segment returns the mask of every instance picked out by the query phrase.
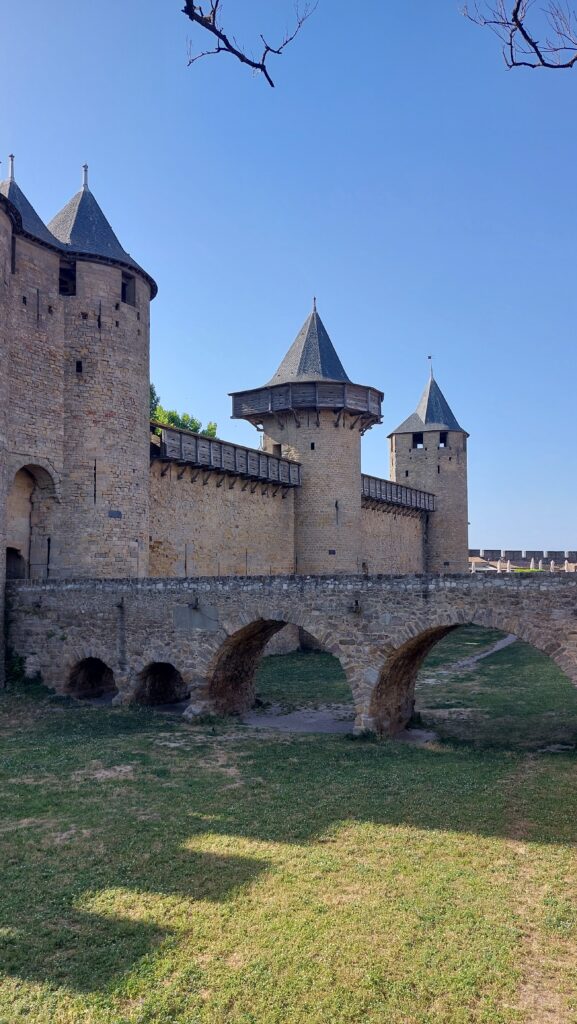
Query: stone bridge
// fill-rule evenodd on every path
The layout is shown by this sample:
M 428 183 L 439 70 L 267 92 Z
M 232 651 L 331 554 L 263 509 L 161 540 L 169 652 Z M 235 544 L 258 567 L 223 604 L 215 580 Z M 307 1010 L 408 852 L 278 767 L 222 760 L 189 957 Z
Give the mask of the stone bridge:
M 356 709 L 355 731 L 369 730 L 392 734 L 404 727 L 412 713 L 416 675 L 423 658 L 440 639 L 457 626 L 472 623 L 512 633 L 550 656 L 577 686 L 577 575 L 474 574 L 463 576 L 422 576 L 248 577 L 122 580 L 18 581 L 7 585 L 9 645 L 24 658 L 29 673 L 41 672 L 45 684 L 58 692 L 83 697 L 114 693 L 116 702 L 140 701 L 151 704 L 187 699 L 186 716 L 212 712 L 240 713 L 252 705 L 254 672 L 267 641 L 287 623 L 302 627 L 339 660 L 350 685 Z

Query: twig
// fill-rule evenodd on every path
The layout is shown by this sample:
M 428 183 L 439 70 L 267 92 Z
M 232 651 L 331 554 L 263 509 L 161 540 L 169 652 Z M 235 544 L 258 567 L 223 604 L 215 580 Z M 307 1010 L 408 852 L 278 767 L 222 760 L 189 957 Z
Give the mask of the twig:
M 269 55 L 281 55 L 284 50 L 296 37 L 303 25 L 314 12 L 318 4 L 318 0 L 309 0 L 301 10 L 298 3 L 295 9 L 296 23 L 294 30 L 287 33 L 278 46 L 271 46 L 261 33 L 260 37 L 263 47 L 260 59 L 254 58 L 237 44 L 236 40 L 228 35 L 219 22 L 219 10 L 222 0 L 209 0 L 209 6 L 194 2 L 190 0 L 186 0 L 182 11 L 190 21 L 198 25 L 212 35 L 217 41 L 214 49 L 205 50 L 197 54 L 189 53 L 188 66 L 205 57 L 221 53 L 228 53 L 257 72 L 262 73 L 270 86 L 274 88 L 274 83 L 268 69 L 267 62 Z
M 548 33 L 542 42 L 537 35 L 536 28 L 529 28 L 528 23 L 534 0 L 498 0 L 496 5 L 485 4 L 482 10 L 476 2 L 473 14 L 466 4 L 462 13 L 475 24 L 490 28 L 502 40 L 504 60 L 509 68 L 518 67 L 557 69 L 570 69 L 577 63 L 577 31 L 575 11 L 566 2 L 549 2 L 540 12 L 545 21 Z

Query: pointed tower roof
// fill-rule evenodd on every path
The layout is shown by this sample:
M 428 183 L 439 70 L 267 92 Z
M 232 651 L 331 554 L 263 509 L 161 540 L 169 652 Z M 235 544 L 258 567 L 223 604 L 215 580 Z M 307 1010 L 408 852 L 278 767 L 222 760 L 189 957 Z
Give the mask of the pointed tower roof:
M 415 412 L 404 421 L 393 433 L 410 433 L 430 430 L 466 432 L 458 423 L 434 377 L 431 369 L 430 376 Z
M 157 284 L 150 276 L 123 248 L 97 201 L 88 186 L 88 164 L 83 164 L 83 186 L 50 222 L 48 228 L 55 238 L 57 245 L 70 251 L 73 256 L 96 257 L 134 269 L 144 276 L 150 284 L 152 299 L 157 293 Z
M 336 417 L 335 426 L 339 423 L 342 413 L 350 413 L 353 418 L 351 429 L 358 424 L 362 432 L 381 420 L 382 392 L 375 388 L 352 383 L 346 373 L 318 314 L 315 299 L 313 309 L 272 379 L 263 387 L 231 393 L 233 401 L 233 418 L 245 418 L 259 428 L 269 416 L 277 417 L 288 414 L 298 419 L 302 410 L 313 410 L 318 417 L 321 410 L 330 410 Z
M 0 183 L 0 192 L 17 210 L 21 217 L 23 231 L 37 239 L 53 246 L 58 246 L 58 242 L 50 232 L 16 182 L 14 176 L 14 157 L 11 153 L 9 157 L 9 177 Z
M 95 198 L 88 187 L 87 173 L 88 169 L 86 163 L 83 168 L 83 185 L 81 190 L 75 194 L 63 208 L 49 223 L 49 229 L 61 243 L 68 246 L 76 252 L 99 256 L 133 265 L 133 260 L 123 248 Z
M 345 371 L 321 319 L 317 311 L 315 298 L 313 305 L 313 309 L 281 363 L 276 372 L 268 383 L 274 385 L 300 381 L 316 381 L 321 380 L 349 382 L 349 378 Z

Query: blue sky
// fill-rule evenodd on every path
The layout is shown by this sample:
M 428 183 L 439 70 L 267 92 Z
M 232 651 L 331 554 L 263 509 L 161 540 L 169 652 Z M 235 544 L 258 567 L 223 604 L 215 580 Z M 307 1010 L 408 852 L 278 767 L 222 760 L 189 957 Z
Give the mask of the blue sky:
M 49 219 L 79 187 L 81 163 L 89 161 L 91 187 L 123 244 L 160 284 L 152 315 L 152 376 L 165 404 L 218 422 L 219 434 L 254 446 L 259 437 L 249 425 L 231 420 L 227 391 L 260 385 L 272 375 L 318 295 L 319 311 L 351 379 L 384 390 L 384 423 L 364 437 L 363 469 L 375 475 L 388 477 L 387 433 L 415 408 L 427 376 L 427 354 L 433 353 L 436 378 L 460 421 L 470 433 L 470 544 L 490 547 L 575 548 L 577 348 L 574 341 L 577 195 L 575 183 L 577 72 L 506 71 L 493 35 L 466 22 L 454 0 L 372 0 L 369 17 L 352 22 L 346 0 L 323 0 L 295 43 L 274 64 L 275 90 L 223 54 L 187 68 L 187 42 L 206 45 L 174 3 L 145 1 L 28 0 L 3 10 L 0 44 L 0 152 L 17 154 L 16 178 L 42 217 Z M 274 39 L 291 20 L 292 0 L 238 0 L 228 8 L 241 37 L 250 44 L 263 26 Z

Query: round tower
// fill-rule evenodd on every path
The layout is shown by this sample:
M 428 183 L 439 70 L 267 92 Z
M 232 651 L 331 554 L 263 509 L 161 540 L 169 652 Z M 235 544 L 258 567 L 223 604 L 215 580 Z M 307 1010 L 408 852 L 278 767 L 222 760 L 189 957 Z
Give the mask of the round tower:
M 153 279 L 125 252 L 89 188 L 85 164 L 82 188 L 49 224 L 49 230 L 61 245 L 59 293 L 64 312 L 64 411 L 62 521 L 66 544 L 61 556 L 60 574 L 120 577 L 148 575 L 149 373 L 149 305 L 157 290 Z
M 357 573 L 361 567 L 361 436 L 372 425 L 381 421 L 382 393 L 376 389 L 350 382 L 317 311 L 316 303 L 277 371 L 267 385 L 253 390 L 233 393 L 233 417 L 247 419 L 263 432 L 263 448 L 273 454 L 297 460 L 302 465 L 302 482 L 295 494 L 295 573 L 307 574 Z
M 460 426 L 435 380 L 431 369 L 430 377 L 415 412 L 390 434 L 390 465 L 391 479 L 396 482 L 435 494 L 435 510 L 427 514 L 425 546 L 427 571 L 433 573 L 464 573 L 468 568 L 467 432 Z

